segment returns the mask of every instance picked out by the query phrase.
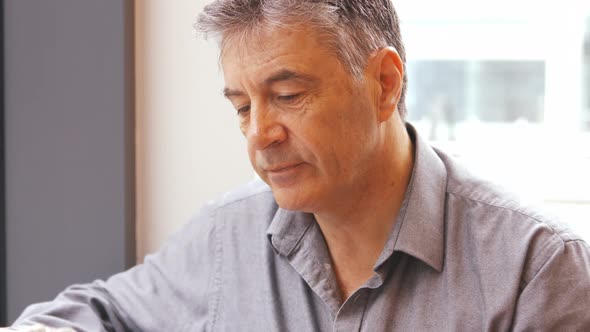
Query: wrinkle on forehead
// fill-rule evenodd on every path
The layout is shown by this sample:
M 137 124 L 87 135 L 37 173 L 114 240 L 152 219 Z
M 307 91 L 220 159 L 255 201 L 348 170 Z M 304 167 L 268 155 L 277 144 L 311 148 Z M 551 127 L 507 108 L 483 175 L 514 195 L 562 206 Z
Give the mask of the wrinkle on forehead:
M 261 23 L 257 25 L 240 31 L 226 34 L 222 39 L 219 60 L 220 69 L 222 66 L 224 57 L 226 56 L 228 49 L 232 50 L 232 57 L 237 57 L 240 62 L 249 55 L 255 54 L 261 59 L 257 62 L 268 62 L 269 58 L 265 59 L 265 55 L 273 54 L 273 48 L 282 47 L 288 41 L 291 36 L 300 32 L 307 33 L 307 36 L 312 36 L 317 46 L 323 48 L 331 55 L 336 56 L 336 54 L 329 49 L 323 41 L 323 34 L 309 26 L 303 25 L 292 25 L 286 24 L 278 25 L 265 23 Z

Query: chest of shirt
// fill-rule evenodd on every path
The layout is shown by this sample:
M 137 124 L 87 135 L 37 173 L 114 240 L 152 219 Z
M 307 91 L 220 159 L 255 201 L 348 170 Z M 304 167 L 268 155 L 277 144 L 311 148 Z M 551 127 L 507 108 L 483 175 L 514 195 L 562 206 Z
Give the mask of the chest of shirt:
M 462 331 L 469 330 L 498 331 L 509 330 L 516 298 L 510 294 L 517 294 L 516 285 L 498 285 L 491 287 L 489 283 L 478 283 L 475 276 L 467 275 L 470 271 L 439 273 L 420 261 L 403 253 L 395 253 L 389 262 L 382 267 L 387 270 L 380 285 L 373 281 L 362 287 L 338 308 L 334 309 L 331 302 L 338 297 L 334 280 L 330 280 L 329 274 L 321 271 L 330 268 L 308 259 L 305 267 L 294 267 L 288 259 L 278 255 L 268 245 L 249 252 L 226 252 L 224 256 L 225 266 L 218 293 L 210 295 L 219 302 L 212 327 L 214 331 L 390 331 L 394 330 L 437 331 Z

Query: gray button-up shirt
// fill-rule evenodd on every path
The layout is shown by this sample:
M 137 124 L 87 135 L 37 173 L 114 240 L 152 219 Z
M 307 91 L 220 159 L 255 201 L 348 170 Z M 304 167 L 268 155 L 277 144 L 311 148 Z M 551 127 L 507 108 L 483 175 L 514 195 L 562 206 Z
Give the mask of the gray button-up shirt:
M 82 331 L 453 331 L 538 331 L 547 330 L 590 331 L 590 247 L 583 240 L 518 202 L 496 187 L 471 175 L 443 152 L 431 148 L 408 126 L 409 132 L 415 137 L 416 155 L 413 175 L 393 230 L 374 268 L 375 274 L 345 301 L 341 302 L 329 254 L 320 229 L 313 215 L 279 208 L 269 188 L 261 182 L 254 182 L 208 205 L 156 254 L 146 258 L 145 263 L 104 281 L 69 287 L 52 302 L 30 306 L 15 324 L 41 323 L 50 326 L 70 326 Z

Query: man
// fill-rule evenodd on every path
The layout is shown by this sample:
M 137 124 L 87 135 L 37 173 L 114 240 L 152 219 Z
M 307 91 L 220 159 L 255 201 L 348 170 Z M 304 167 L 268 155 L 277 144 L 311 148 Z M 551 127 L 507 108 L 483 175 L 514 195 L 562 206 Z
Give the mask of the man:
M 405 123 L 405 58 L 396 15 L 391 2 L 380 0 L 351 1 L 217 0 L 205 8 L 197 27 L 208 36 L 219 36 L 226 88 L 223 92 L 236 109 L 252 165 L 262 179 L 228 194 L 202 209 L 199 215 L 144 264 L 106 280 L 68 288 L 52 302 L 34 305 L 25 310 L 15 327 L 37 323 L 52 327 L 69 327 L 84 331 L 335 331 L 576 330 L 590 330 L 590 248 L 584 241 L 524 206 L 495 187 L 472 176 L 441 151 L 431 149 L 410 124 Z

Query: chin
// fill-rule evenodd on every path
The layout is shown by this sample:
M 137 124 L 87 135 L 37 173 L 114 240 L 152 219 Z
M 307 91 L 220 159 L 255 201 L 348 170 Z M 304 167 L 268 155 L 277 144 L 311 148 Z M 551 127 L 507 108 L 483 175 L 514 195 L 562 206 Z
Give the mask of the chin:
M 273 195 L 276 201 L 280 208 L 287 210 L 296 211 L 311 212 L 311 207 L 308 200 L 306 196 L 299 192 L 293 192 L 293 190 L 277 189 L 273 189 Z

